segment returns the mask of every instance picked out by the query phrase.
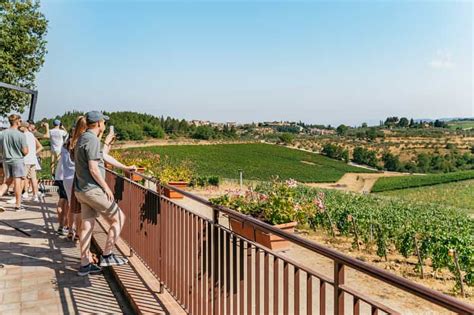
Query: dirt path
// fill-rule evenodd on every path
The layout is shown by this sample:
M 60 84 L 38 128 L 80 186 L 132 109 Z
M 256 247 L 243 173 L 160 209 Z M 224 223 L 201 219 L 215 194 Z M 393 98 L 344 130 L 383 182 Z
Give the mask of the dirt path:
M 347 173 L 342 176 L 336 183 L 308 183 L 307 185 L 311 187 L 325 188 L 330 189 L 336 189 L 340 190 L 356 192 L 361 193 L 370 193 L 371 190 L 378 178 L 383 177 L 401 176 L 405 176 L 410 175 L 405 173 L 391 172 L 384 172 L 380 173 Z

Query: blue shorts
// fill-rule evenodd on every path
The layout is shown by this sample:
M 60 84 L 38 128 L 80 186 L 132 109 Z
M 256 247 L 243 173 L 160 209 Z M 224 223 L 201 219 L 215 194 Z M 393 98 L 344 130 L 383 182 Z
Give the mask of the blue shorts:
M 4 175 L 5 178 L 11 178 L 9 177 L 16 178 L 24 178 L 26 175 L 25 165 L 23 161 L 19 161 L 15 162 L 5 162 L 3 163 Z

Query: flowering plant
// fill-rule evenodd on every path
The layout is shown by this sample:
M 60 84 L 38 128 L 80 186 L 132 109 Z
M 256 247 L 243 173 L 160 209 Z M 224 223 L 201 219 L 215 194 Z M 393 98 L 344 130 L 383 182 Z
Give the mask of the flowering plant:
M 234 191 L 228 191 L 222 196 L 209 200 L 214 204 L 226 206 L 242 213 L 247 214 L 273 225 L 287 223 L 295 221 L 302 223 L 306 222 L 307 216 L 310 211 L 314 211 L 314 206 L 310 203 L 302 203 L 296 201 L 294 188 L 298 185 L 296 181 L 290 180 L 283 182 L 276 179 L 269 184 L 258 186 L 254 189 L 250 188 L 247 192 L 242 192 L 238 190 Z
M 115 151 L 111 152 L 111 155 L 118 160 L 126 164 L 145 168 L 145 174 L 149 175 L 158 179 L 164 184 L 175 181 L 184 182 L 190 182 L 194 175 L 194 171 L 191 162 L 186 160 L 180 161 L 172 161 L 168 156 L 160 157 L 160 155 L 149 151 L 140 151 L 139 156 L 132 150 L 127 150 L 125 151 Z

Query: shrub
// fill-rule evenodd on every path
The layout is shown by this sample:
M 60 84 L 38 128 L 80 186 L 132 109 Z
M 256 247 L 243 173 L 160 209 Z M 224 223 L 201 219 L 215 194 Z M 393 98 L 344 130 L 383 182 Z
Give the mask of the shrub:
M 293 134 L 289 133 L 283 133 L 279 135 L 279 141 L 285 144 L 290 144 L 294 141 L 295 137 Z
M 204 140 L 208 140 L 214 137 L 215 135 L 214 129 L 212 127 L 208 126 L 198 126 L 192 136 L 192 138 L 197 139 Z

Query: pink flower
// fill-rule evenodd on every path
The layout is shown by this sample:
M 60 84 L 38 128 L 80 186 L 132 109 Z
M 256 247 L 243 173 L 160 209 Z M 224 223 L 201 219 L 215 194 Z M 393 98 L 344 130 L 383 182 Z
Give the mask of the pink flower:
M 324 212 L 325 210 L 325 206 L 323 201 L 320 197 L 319 195 L 318 197 L 313 200 L 313 202 L 319 210 L 320 212 Z
M 298 184 L 298 182 L 297 181 L 293 179 L 290 179 L 285 181 L 286 185 L 290 188 L 296 188 Z

